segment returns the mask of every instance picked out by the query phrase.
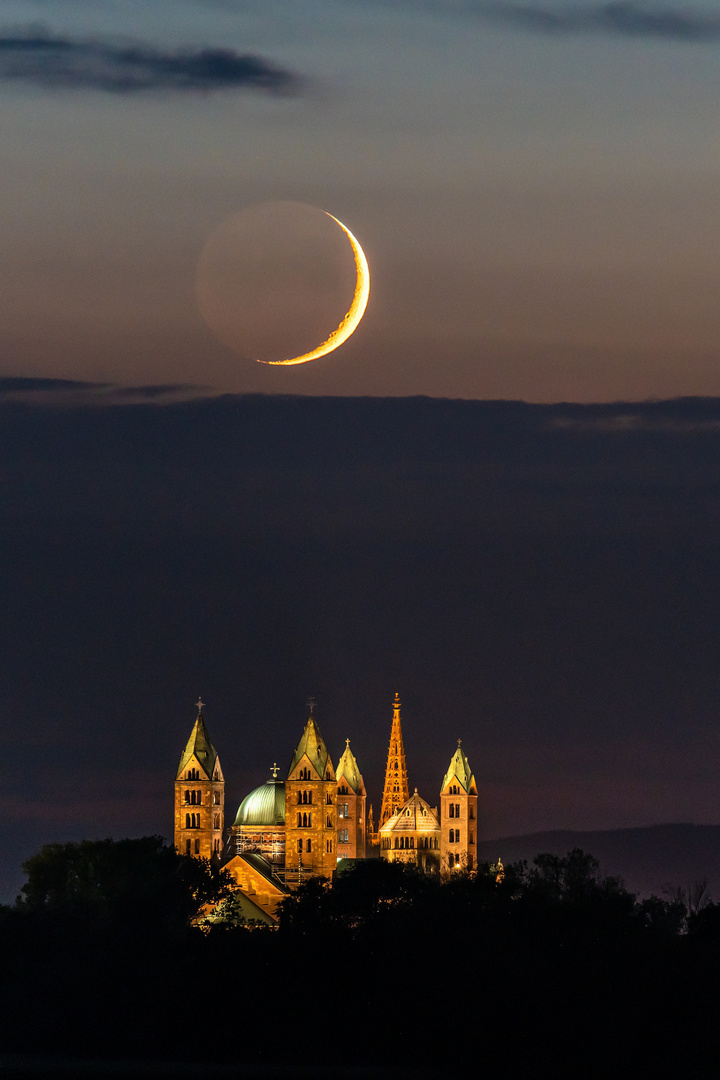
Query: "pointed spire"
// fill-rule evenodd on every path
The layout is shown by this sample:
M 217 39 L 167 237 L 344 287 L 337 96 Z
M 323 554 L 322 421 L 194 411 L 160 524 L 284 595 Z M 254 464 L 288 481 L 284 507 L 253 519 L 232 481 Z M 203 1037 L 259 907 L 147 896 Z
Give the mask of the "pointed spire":
M 212 779 L 218 756 L 207 731 L 202 713 L 203 704 L 201 699 L 197 702 L 198 713 L 191 734 L 178 766 L 177 777 L 179 779 L 188 762 L 194 756 L 207 775 L 207 779 Z
M 441 792 L 455 779 L 467 794 L 477 794 L 475 779 L 468 759 L 461 745 L 462 740 L 457 739 L 457 748 L 451 760 L 450 765 L 442 783 Z
M 365 794 L 364 782 L 358 767 L 357 762 L 349 746 L 350 740 L 346 738 L 346 748 L 341 757 L 337 767 L 336 777 L 338 785 L 343 778 L 355 794 Z
M 393 715 L 384 789 L 379 823 L 380 827 L 396 813 L 407 801 L 409 797 L 409 791 L 400 715 L 401 703 L 397 692 L 393 704 Z
M 290 776 L 304 755 L 308 757 L 311 765 L 323 780 L 328 762 L 332 771 L 332 763 L 313 713 L 315 702 L 312 697 L 308 702 L 309 714 L 303 734 L 294 754 L 288 774 Z

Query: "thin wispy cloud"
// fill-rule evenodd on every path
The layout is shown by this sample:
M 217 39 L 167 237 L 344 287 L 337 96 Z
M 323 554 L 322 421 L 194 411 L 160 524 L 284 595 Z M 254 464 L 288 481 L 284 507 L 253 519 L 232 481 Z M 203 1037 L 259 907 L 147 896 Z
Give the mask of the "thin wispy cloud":
M 0 377 L 0 406 L 7 404 L 19 404 L 59 407 L 110 406 L 144 404 L 161 405 L 216 396 L 218 392 L 209 387 L 189 384 L 178 384 L 122 386 L 112 383 L 98 383 L 46 378 L 16 377 Z
M 627 2 L 613 2 L 599 5 L 559 7 L 534 4 L 492 3 L 469 4 L 468 9 L 485 19 L 514 25 L 546 34 L 596 33 L 634 37 L 656 38 L 688 42 L 720 41 L 720 17 L 677 9 L 658 9 Z
M 502 25 L 533 33 L 548 35 L 592 34 L 633 38 L 642 38 L 691 43 L 715 42 L 720 40 L 720 16 L 683 7 L 636 3 L 631 0 L 613 0 L 607 3 L 521 3 L 499 0 L 374 0 L 377 5 L 397 11 L 417 12 L 424 11 L 440 17 L 471 19 L 479 23 Z M 361 0 L 364 7 L 373 0 Z M 224 0 L 226 4 L 236 0 Z
M 177 51 L 167 51 L 142 45 L 123 45 L 101 40 L 75 40 L 42 32 L 0 34 L 0 82 L 20 81 L 51 89 L 89 89 L 121 94 L 140 92 L 193 92 L 244 89 L 286 94 L 298 92 L 300 81 L 296 75 L 258 56 L 238 53 L 229 49 L 211 48 Z

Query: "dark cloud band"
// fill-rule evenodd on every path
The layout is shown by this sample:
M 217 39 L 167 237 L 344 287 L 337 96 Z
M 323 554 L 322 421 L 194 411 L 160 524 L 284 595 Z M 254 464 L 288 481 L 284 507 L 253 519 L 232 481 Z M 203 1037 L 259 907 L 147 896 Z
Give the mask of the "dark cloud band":
M 83 88 L 122 94 L 143 91 L 191 92 L 245 88 L 284 94 L 296 92 L 299 82 L 298 77 L 257 56 L 240 54 L 228 49 L 207 48 L 190 51 L 168 52 L 143 46 L 124 46 L 102 41 L 80 41 L 36 33 L 28 34 L 0 35 L 0 81 L 27 81 L 43 87 L 64 89 Z

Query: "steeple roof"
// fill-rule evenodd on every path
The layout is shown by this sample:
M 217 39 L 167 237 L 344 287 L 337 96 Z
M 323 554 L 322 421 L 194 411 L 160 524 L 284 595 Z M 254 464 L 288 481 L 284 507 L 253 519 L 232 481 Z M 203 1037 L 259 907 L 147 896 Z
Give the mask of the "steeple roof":
M 467 757 L 461 746 L 461 740 L 458 740 L 458 744 L 457 749 L 451 760 L 449 768 L 444 778 L 441 788 L 441 793 L 454 779 L 458 782 L 466 792 L 476 794 L 476 783 Z
M 201 767 L 207 775 L 207 779 L 212 779 L 218 756 L 207 731 L 202 714 L 203 703 L 198 701 L 198 714 L 189 739 L 179 763 L 177 774 L 177 779 L 181 779 L 181 774 L 191 759 L 195 757 Z
M 290 776 L 301 760 L 306 754 L 310 763 L 317 772 L 320 778 L 324 778 L 329 756 L 327 749 L 313 714 L 314 702 L 309 702 L 310 712 L 303 734 L 293 757 L 288 776 Z M 330 765 L 332 770 L 332 761 Z
M 346 741 L 346 748 L 339 761 L 336 774 L 336 779 L 340 784 L 341 778 L 345 780 L 351 788 L 355 794 L 364 794 L 365 791 L 363 779 L 358 767 L 357 762 L 349 746 L 349 738 Z
M 405 804 L 409 797 L 409 789 L 400 716 L 401 703 L 397 692 L 393 704 L 393 715 L 383 795 L 379 823 L 381 825 L 388 820 Z

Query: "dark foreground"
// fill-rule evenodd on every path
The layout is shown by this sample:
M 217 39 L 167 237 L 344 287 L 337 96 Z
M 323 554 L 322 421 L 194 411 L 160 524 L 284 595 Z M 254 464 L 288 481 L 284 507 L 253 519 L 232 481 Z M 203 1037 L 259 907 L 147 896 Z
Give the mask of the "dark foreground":
M 84 864 L 75 858 L 71 876 L 64 871 L 73 847 L 47 849 L 36 860 L 24 900 L 0 918 L 0 1014 L 3 1020 L 1 1076 L 184 1075 L 258 1077 L 417 1078 L 485 1072 L 520 1077 L 715 1076 L 720 988 L 720 907 L 690 896 L 638 901 L 615 880 L 599 876 L 596 862 L 581 852 L 538 858 L 534 867 L 510 867 L 499 881 L 496 869 L 432 880 L 392 864 L 368 860 L 338 879 L 332 888 L 313 880 L 285 904 L 278 929 L 235 925 L 230 904 L 227 921 L 192 929 L 183 924 L 182 893 L 169 887 L 177 870 L 198 865 L 147 841 L 125 841 L 118 864 L 115 846 L 87 845 Z M 140 852 L 146 878 L 156 860 L 157 882 L 132 883 L 131 862 Z M 106 858 L 105 882 L 97 870 L 100 850 Z M 165 901 L 155 904 L 164 875 Z M 92 862 L 95 871 L 79 882 Z

